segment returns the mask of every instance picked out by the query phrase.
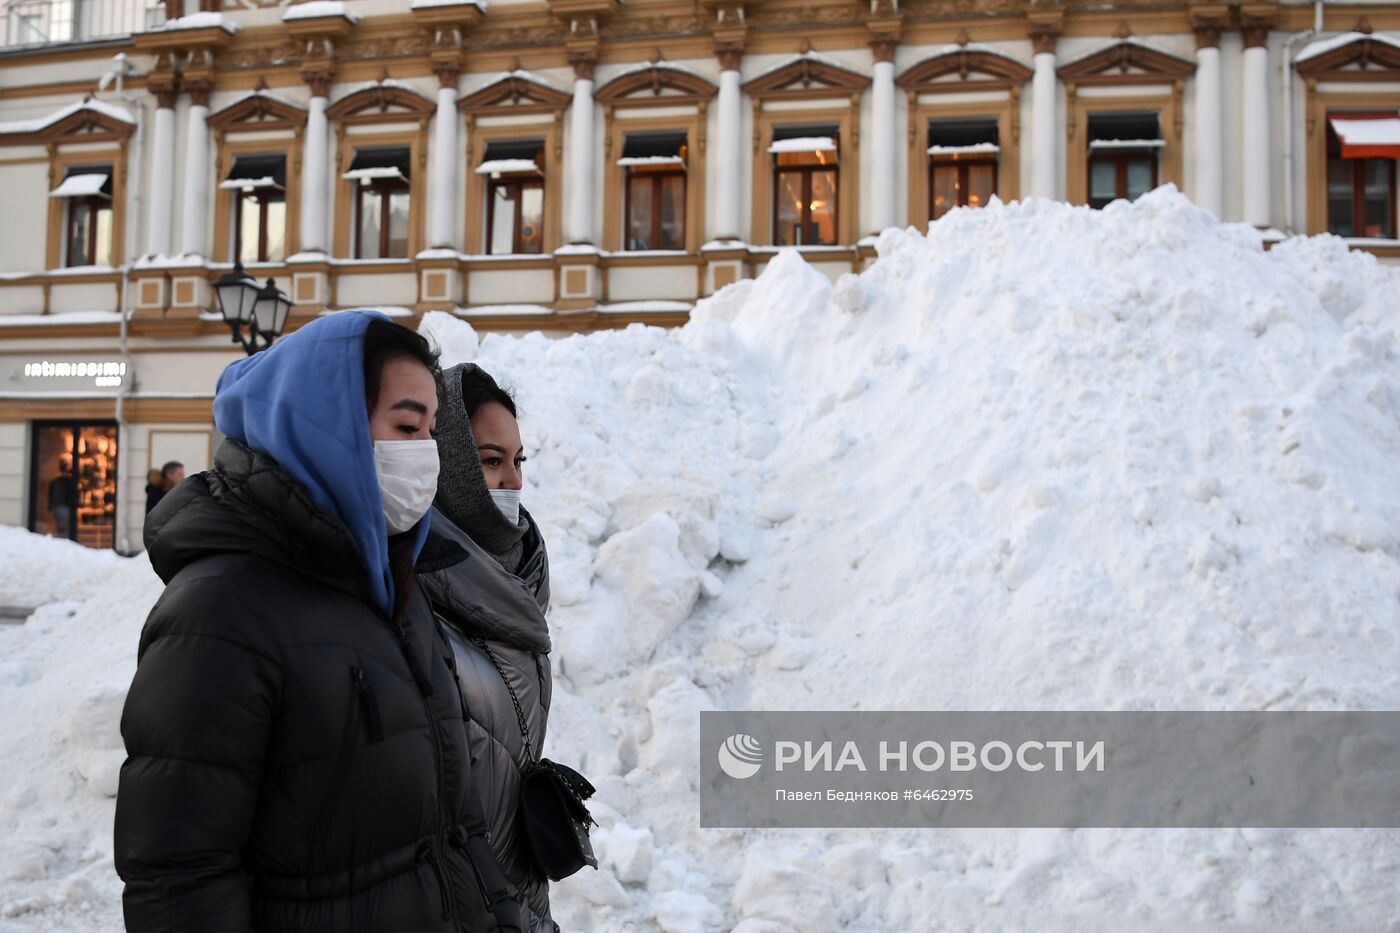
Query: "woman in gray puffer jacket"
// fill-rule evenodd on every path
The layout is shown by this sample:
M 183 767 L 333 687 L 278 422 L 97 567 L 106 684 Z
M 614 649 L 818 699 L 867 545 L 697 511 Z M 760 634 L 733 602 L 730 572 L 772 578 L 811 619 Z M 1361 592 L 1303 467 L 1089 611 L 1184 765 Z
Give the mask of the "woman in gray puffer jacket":
M 514 400 L 475 364 L 460 364 L 443 372 L 436 431 L 441 467 L 430 535 L 416 565 L 420 582 L 448 635 L 465 704 L 474 785 L 479 788 L 494 852 L 527 912 L 529 933 L 560 933 L 550 914 L 547 877 L 534 865 L 518 819 L 521 769 L 541 757 L 552 691 L 549 632 L 545 617 L 549 601 L 548 561 L 543 539 L 529 512 L 519 506 L 523 456 Z

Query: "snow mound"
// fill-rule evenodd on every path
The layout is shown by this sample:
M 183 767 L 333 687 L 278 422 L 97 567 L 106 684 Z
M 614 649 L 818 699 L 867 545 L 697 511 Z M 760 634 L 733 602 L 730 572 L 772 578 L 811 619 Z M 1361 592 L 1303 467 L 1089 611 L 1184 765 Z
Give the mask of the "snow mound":
M 1171 188 L 1097 212 L 1039 200 L 953 211 L 926 232 L 886 230 L 871 269 L 832 284 L 793 252 L 778 252 L 762 274 L 700 303 L 682 330 L 633 327 L 559 339 L 478 333 L 448 314 L 423 320 L 448 364 L 473 359 L 516 391 L 528 457 L 524 501 L 543 526 L 552 561 L 555 692 L 546 755 L 579 767 L 599 788 L 592 805 L 600 866 L 553 886 L 555 916 L 565 930 L 777 933 L 930 929 L 1376 929 L 1395 923 L 1389 879 L 1400 865 L 1400 835 L 1378 831 L 699 831 L 694 762 L 698 712 L 708 709 L 1400 709 L 1400 675 L 1393 662 L 1400 633 L 1400 274 L 1328 237 L 1287 241 L 1266 252 L 1252 228 L 1218 223 Z M 112 714 L 130 678 L 140 624 L 160 588 L 143 560 L 87 566 L 68 550 L 0 533 L 0 557 L 35 561 L 15 576 L 50 604 L 22 627 L 5 627 L 0 697 L 8 716 L 0 748 L 0 925 L 114 929 L 119 885 L 110 869 Z
M 61 600 L 81 600 L 93 595 L 115 569 L 125 562 L 111 551 L 96 551 L 67 540 L 31 534 L 20 528 L 0 525 L 0 607 L 31 608 Z

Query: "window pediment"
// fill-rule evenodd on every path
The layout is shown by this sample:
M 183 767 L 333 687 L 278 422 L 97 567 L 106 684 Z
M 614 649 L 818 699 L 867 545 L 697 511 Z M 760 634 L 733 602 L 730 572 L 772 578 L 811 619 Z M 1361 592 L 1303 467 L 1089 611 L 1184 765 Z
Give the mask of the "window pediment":
M 595 99 L 600 103 L 613 105 L 651 102 L 659 99 L 669 103 L 706 101 L 717 93 L 717 87 L 703 77 L 688 71 L 655 63 L 649 67 L 627 72 L 612 79 L 596 92 Z
M 404 87 L 381 82 L 348 95 L 327 108 L 327 117 L 333 121 L 352 122 L 379 122 L 395 117 L 428 118 L 435 110 L 434 104 L 414 91 Z
M 1094 84 L 1139 83 L 1145 81 L 1182 80 L 1194 74 L 1195 66 L 1193 62 L 1131 40 L 1123 40 L 1099 51 L 1065 65 L 1058 70 L 1059 78 L 1067 84 Z
M 1295 67 L 1300 75 L 1306 78 L 1345 75 L 1347 80 L 1395 80 L 1400 70 L 1400 42 L 1362 32 L 1353 32 L 1350 41 L 1309 55 L 1309 48 L 1304 48 Z
M 834 62 L 807 54 L 798 57 L 787 64 L 769 71 L 747 82 L 742 88 L 751 97 L 818 96 L 822 93 L 861 93 L 870 85 L 871 79 Z
M 520 72 L 511 72 L 462 99 L 458 106 L 461 111 L 467 113 L 494 110 L 514 112 L 550 112 L 562 110 L 570 104 L 572 99 L 568 93 L 544 84 Z
M 209 118 L 209 126 L 219 132 L 257 131 L 301 128 L 306 122 L 306 110 L 259 91 L 240 99 Z
M 911 90 L 934 83 L 1011 84 L 1022 84 L 1031 79 L 1033 73 L 1031 69 L 1016 60 L 996 52 L 970 49 L 959 49 L 928 58 L 906 70 L 896 81 L 899 86 Z
M 51 144 L 121 141 L 129 139 L 134 131 L 134 123 L 119 118 L 84 100 L 81 104 L 73 105 L 43 119 L 4 124 L 0 124 L 0 145 Z

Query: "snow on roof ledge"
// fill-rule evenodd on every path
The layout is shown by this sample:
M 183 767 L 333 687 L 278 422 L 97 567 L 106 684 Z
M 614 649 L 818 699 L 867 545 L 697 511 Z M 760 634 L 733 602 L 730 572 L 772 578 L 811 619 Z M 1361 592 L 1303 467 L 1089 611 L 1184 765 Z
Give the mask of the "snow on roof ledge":
M 205 11 L 192 14 L 167 21 L 159 27 L 150 31 L 155 32 L 210 28 L 221 28 L 231 34 L 237 33 L 239 27 L 234 23 L 226 19 L 222 13 Z
M 361 180 L 363 184 L 376 179 L 394 179 L 407 181 L 406 177 L 399 168 L 392 166 L 380 166 L 346 170 L 341 177 L 348 180 Z
M 535 161 L 527 159 L 498 159 L 483 161 L 475 170 L 477 174 L 488 175 L 496 175 L 508 173 L 524 173 L 543 174 Z
M 336 17 L 342 17 L 353 23 L 361 19 L 358 15 L 348 12 L 345 3 L 340 0 L 309 0 L 311 1 L 290 7 L 284 14 L 282 18 L 284 22 L 297 20 Z
M 1089 150 L 1102 149 L 1124 149 L 1161 148 L 1165 147 L 1165 141 L 1161 139 L 1100 139 L 1091 141 L 1089 145 Z
M 483 0 L 413 0 L 410 9 L 425 9 L 458 6 L 474 6 L 482 12 L 486 12 L 489 4 Z
M 107 183 L 109 176 L 105 173 L 88 173 L 84 174 L 71 175 L 63 180 L 57 188 L 50 192 L 50 198 L 85 197 L 98 196 L 102 195 L 102 189 Z
M 795 137 L 793 138 L 774 141 L 768 148 L 768 153 L 792 153 L 826 151 L 836 151 L 836 140 L 831 137 Z
M 658 156 L 622 157 L 616 160 L 616 164 L 623 167 L 657 165 L 684 165 L 684 159 L 677 155 L 670 156 Z
M 973 144 L 956 146 L 933 145 L 928 147 L 927 154 L 932 155 L 949 155 L 985 153 L 992 154 L 999 153 L 1000 147 L 996 143 L 985 142 Z

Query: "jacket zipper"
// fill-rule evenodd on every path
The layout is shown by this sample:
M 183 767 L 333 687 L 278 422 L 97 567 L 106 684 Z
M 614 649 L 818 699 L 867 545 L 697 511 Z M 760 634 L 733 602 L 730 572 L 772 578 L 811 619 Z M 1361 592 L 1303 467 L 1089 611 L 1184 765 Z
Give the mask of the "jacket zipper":
M 434 761 L 437 784 L 438 814 L 439 826 L 429 854 L 442 887 L 444 920 L 451 920 L 453 905 L 452 895 L 439 861 L 444 855 L 446 828 L 451 821 L 447 810 L 445 780 L 443 769 L 443 751 L 438 719 L 431 705 L 431 683 L 420 668 L 414 655 L 410 641 L 402 626 L 395 622 L 392 626 L 398 638 L 402 650 L 420 689 L 420 696 L 429 719 L 433 740 Z
M 432 844 L 426 842 L 420 848 L 417 854 L 417 861 L 421 863 L 426 861 L 430 866 L 436 878 L 439 889 L 444 921 L 451 921 L 451 904 L 447 879 Z
M 317 840 L 324 839 L 329 822 L 342 796 L 354 747 L 358 740 L 358 728 L 363 689 L 363 670 L 353 666 L 350 670 L 353 689 L 350 698 L 350 711 L 337 756 L 330 790 L 324 799 L 321 810 L 313 827 L 313 835 Z

